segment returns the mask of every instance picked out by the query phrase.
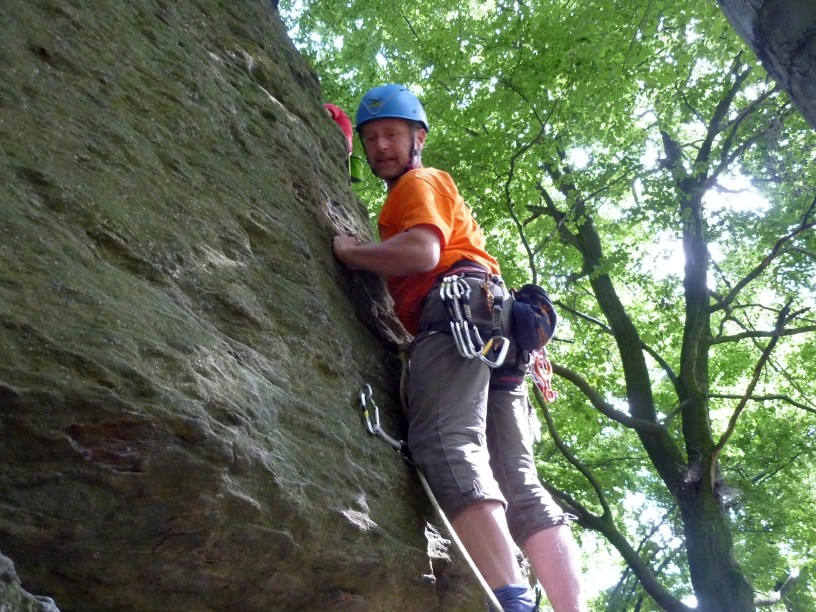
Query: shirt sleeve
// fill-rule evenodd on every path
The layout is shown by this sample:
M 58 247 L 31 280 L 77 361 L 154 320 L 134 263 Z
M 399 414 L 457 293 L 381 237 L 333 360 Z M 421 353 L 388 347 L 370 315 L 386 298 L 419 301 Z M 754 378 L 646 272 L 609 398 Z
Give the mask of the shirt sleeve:
M 419 225 L 430 225 L 436 229 L 440 239 L 442 250 L 449 241 L 453 230 L 454 218 L 454 199 L 449 195 L 438 189 L 423 177 L 411 177 L 405 184 L 399 186 L 399 196 L 385 221 L 395 220 L 391 225 L 395 234 Z

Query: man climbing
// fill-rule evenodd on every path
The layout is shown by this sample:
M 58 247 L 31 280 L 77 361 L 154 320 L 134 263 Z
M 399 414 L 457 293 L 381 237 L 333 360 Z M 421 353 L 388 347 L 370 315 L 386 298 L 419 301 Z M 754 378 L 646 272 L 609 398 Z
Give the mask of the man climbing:
M 565 515 L 538 480 L 533 454 L 525 376 L 527 355 L 510 342 L 510 348 L 479 341 L 495 337 L 498 315 L 507 336 L 510 320 L 505 294 L 496 259 L 488 253 L 480 229 L 447 172 L 421 166 L 421 154 L 429 128 L 425 111 L 415 96 L 403 86 L 390 84 L 375 88 L 365 94 L 356 113 L 356 127 L 372 172 L 386 183 L 388 194 L 378 221 L 381 242 L 363 243 L 351 236 L 335 236 L 332 249 L 339 260 L 351 269 L 362 269 L 385 275 L 398 318 L 415 337 L 411 350 L 408 387 L 409 419 L 408 443 L 413 461 L 423 471 L 437 500 L 505 612 L 528 612 L 535 609 L 533 594 L 524 580 L 515 555 L 513 540 L 523 549 L 555 612 L 583 611 L 578 554 Z M 454 309 L 479 331 L 452 332 L 451 317 Z M 447 295 L 463 296 L 453 304 L 439 285 L 447 283 Z M 498 367 L 500 348 L 507 350 L 502 367 Z

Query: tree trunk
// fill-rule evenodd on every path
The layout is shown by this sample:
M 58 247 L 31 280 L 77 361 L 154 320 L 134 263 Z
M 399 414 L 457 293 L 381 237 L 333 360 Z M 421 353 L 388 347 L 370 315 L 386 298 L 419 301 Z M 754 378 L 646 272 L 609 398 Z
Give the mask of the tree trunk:
M 678 496 L 683 521 L 690 575 L 700 611 L 709 612 L 753 611 L 753 590 L 734 556 L 730 522 L 722 506 L 716 476 L 713 435 L 711 430 L 707 397 L 709 388 L 709 345 L 711 318 L 707 278 L 709 258 L 702 201 L 704 192 L 705 177 L 704 173 L 697 176 L 687 176 L 678 182 L 678 193 L 683 224 L 685 320 L 680 372 L 678 376 L 683 430 L 688 464 L 686 482 Z M 664 134 L 664 141 L 670 137 Z
M 719 499 L 701 487 L 693 487 L 686 498 L 681 500 L 680 505 L 684 528 L 691 579 L 698 602 L 697 608 L 702 612 L 746 612 L 754 610 L 753 590 L 734 557 L 730 523 Z
M 816 129 L 816 5 L 810 0 L 718 0 L 722 10 L 738 33 L 756 54 L 766 70 L 788 94 L 810 125 Z

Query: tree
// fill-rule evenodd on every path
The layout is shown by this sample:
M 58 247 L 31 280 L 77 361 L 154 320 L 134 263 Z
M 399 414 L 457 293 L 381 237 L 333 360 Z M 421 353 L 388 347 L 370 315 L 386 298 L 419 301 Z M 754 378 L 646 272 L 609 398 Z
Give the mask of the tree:
M 816 53 L 816 40 L 811 34 L 816 24 L 816 12 L 812 3 L 807 0 L 793 0 L 781 5 L 765 0 L 719 0 L 718 3 L 734 28 L 756 54 L 770 74 L 791 97 L 793 102 L 813 128 L 816 129 L 816 77 L 812 68 Z
M 529 280 L 547 286 L 565 318 L 551 352 L 561 398 L 552 406 L 539 402 L 550 435 L 538 446 L 542 478 L 582 525 L 603 535 L 627 564 L 618 585 L 599 596 L 599 609 L 688 610 L 691 595 L 704 610 L 745 610 L 783 600 L 776 583 L 807 564 L 816 526 L 805 510 L 815 500 L 811 465 L 816 431 L 815 387 L 807 372 L 816 351 L 813 281 L 816 264 L 815 138 L 779 88 L 771 82 L 713 4 L 653 2 L 443 2 L 388 5 L 358 0 L 343 4 L 307 3 L 289 14 L 293 34 L 320 73 L 327 96 L 351 108 L 366 88 L 384 82 L 404 82 L 423 99 L 432 123 L 425 163 L 450 170 L 486 230 L 510 286 Z M 802 577 L 784 593 L 815 604 L 813 588 Z M 380 193 L 370 183 L 361 190 L 375 216 Z

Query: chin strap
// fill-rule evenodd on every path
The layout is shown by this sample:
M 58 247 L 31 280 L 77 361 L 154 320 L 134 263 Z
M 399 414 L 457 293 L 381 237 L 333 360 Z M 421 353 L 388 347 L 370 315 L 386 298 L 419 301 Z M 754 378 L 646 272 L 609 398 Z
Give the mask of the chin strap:
M 416 144 L 416 140 L 417 128 L 413 126 L 412 131 L 412 147 L 410 153 L 410 161 L 403 174 L 411 170 L 421 167 L 420 156 L 421 150 L 417 148 Z

